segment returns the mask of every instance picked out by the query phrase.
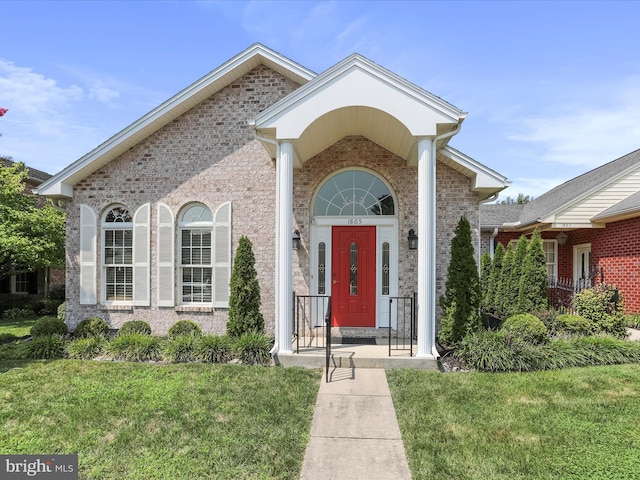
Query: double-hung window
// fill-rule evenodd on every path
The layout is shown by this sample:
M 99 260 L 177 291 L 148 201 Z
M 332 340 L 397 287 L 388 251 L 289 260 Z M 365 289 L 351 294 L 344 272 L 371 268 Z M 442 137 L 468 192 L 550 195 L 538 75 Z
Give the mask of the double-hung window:
M 179 236 L 180 242 L 180 271 L 181 287 L 180 291 L 182 304 L 211 304 L 212 300 L 213 273 L 212 252 L 213 217 L 211 211 L 204 205 L 196 204 L 188 207 L 181 215 Z
M 133 216 L 125 206 L 114 206 L 108 210 L 103 218 L 103 274 L 104 301 L 109 302 L 133 302 Z

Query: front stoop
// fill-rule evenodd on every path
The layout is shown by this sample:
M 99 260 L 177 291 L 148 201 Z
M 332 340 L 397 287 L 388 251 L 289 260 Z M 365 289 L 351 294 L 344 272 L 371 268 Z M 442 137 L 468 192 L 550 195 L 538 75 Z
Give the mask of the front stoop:
M 392 352 L 392 356 L 388 356 L 388 348 L 382 346 L 360 345 L 339 345 L 332 347 L 329 368 L 368 368 L 391 369 L 407 368 L 439 371 L 438 360 L 434 356 L 424 357 L 410 357 L 408 352 Z M 325 349 L 301 350 L 300 354 L 292 353 L 279 353 L 274 356 L 274 363 L 285 367 L 324 368 L 326 362 Z

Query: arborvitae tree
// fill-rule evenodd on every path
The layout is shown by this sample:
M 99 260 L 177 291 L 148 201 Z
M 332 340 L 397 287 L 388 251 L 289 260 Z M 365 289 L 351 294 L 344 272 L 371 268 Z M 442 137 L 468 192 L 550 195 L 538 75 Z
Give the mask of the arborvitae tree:
M 478 309 L 480 305 L 479 277 L 471 238 L 471 230 L 468 220 L 463 215 L 458 224 L 451 245 L 451 259 L 448 270 L 447 280 L 445 286 L 445 295 L 439 300 L 444 311 L 450 310 L 452 323 L 451 334 L 451 342 L 457 342 L 468 332 L 478 329 L 481 325 Z
M 509 243 L 502 261 L 502 267 L 499 279 L 494 303 L 497 317 L 504 319 L 506 318 L 506 314 L 510 307 L 508 304 L 507 298 L 510 287 L 511 272 L 513 267 L 513 263 L 514 251 L 511 243 Z
M 521 278 L 529 242 L 523 234 L 517 242 L 512 259 L 512 262 L 508 287 L 503 293 L 503 310 L 504 318 L 507 318 L 515 314 L 520 313 L 517 309 L 519 293 L 520 279 Z
M 538 312 L 544 310 L 548 307 L 548 279 L 545 254 L 543 249 L 543 245 L 540 232 L 537 229 L 533 234 L 528 246 L 522 273 L 520 277 L 518 303 L 518 312 L 529 313 Z
M 255 260 L 251 241 L 245 236 L 241 236 L 234 260 L 234 264 L 230 280 L 229 319 L 227 325 L 227 334 L 234 339 L 246 333 L 254 331 L 264 333 L 264 320 L 260 310 L 260 289 L 255 268 Z
M 489 252 L 484 252 L 481 257 L 480 281 L 481 303 L 481 307 L 483 311 L 487 311 L 487 295 L 489 284 L 489 280 L 491 272 L 491 265 L 492 261 Z
M 494 255 L 491 266 L 491 271 L 488 284 L 487 291 L 485 295 L 486 312 L 495 316 L 495 306 L 496 294 L 500 278 L 502 267 L 502 263 L 505 253 L 504 246 L 500 243 L 495 247 Z

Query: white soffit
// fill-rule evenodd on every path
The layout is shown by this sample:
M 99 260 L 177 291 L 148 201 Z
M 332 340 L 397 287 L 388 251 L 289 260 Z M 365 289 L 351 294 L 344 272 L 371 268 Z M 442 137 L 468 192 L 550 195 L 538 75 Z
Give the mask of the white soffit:
M 67 167 L 40 186 L 37 190 L 39 195 L 72 197 L 73 186 L 78 182 L 114 159 L 170 122 L 243 75 L 262 64 L 303 85 L 316 76 L 314 72 L 259 44 L 255 44 L 250 47 L 163 103 Z
M 472 190 L 492 194 L 497 193 L 508 187 L 510 183 L 507 178 L 502 175 L 450 146 L 446 146 L 438 150 L 439 160 L 468 177 L 473 179 Z

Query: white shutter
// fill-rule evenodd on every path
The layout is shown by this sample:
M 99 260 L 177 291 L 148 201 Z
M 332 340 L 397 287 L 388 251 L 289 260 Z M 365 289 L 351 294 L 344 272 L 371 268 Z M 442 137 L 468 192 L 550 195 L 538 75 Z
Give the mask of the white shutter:
M 97 216 L 89 206 L 85 205 L 80 205 L 80 300 L 80 304 L 96 305 L 97 301 Z
M 147 203 L 139 208 L 136 212 L 133 219 L 134 224 L 133 235 L 133 293 L 134 305 L 145 306 L 150 306 L 150 204 Z
M 166 205 L 162 204 L 158 204 L 158 241 L 157 278 L 158 306 L 165 307 L 171 307 L 175 305 L 174 295 L 175 290 L 174 255 L 174 218 L 171 209 Z
M 228 307 L 229 297 L 229 285 L 231 270 L 231 203 L 229 202 L 220 206 L 215 213 L 214 224 L 214 233 L 215 237 L 214 242 L 214 306 L 224 308 Z

